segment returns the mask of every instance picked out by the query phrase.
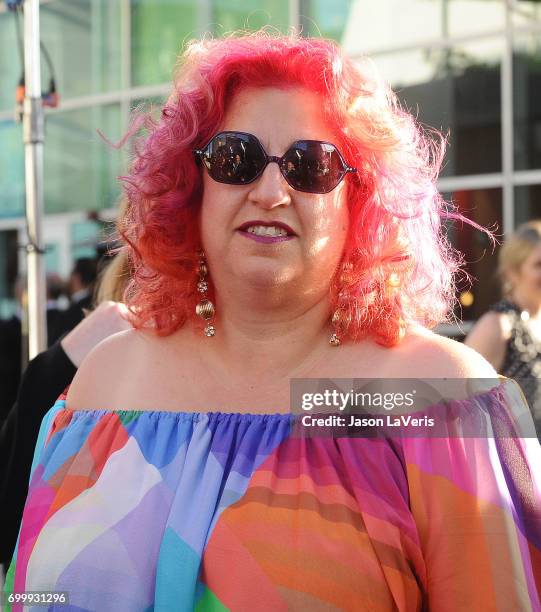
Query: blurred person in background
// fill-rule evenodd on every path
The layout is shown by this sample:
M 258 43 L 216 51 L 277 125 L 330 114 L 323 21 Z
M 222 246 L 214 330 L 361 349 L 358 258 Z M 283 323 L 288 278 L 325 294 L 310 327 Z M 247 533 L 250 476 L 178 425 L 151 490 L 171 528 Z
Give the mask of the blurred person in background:
M 65 304 L 68 300 L 68 293 L 66 281 L 60 277 L 57 273 L 49 272 L 46 276 L 46 280 L 47 302 L 46 307 L 47 313 L 46 317 L 47 323 L 47 345 L 50 346 L 56 341 L 55 332 L 59 324 L 60 319 L 65 311 Z
M 41 422 L 44 416 L 59 395 L 70 383 L 84 357 L 101 341 L 113 334 L 131 328 L 126 319 L 127 311 L 121 300 L 130 275 L 126 249 L 122 249 L 114 256 L 103 270 L 96 286 L 94 302 L 97 306 L 75 328 L 31 361 L 23 375 L 17 398 L 0 430 L 0 506 L 2 510 L 0 548 L 0 563 L 7 565 L 13 553 L 27 493 L 31 464 Z
M 74 328 L 84 317 L 83 309 L 87 310 L 91 308 L 94 290 L 98 272 L 98 261 L 97 257 L 86 257 L 77 259 L 71 272 L 68 283 L 68 289 L 70 302 L 70 306 L 58 316 L 55 326 L 51 329 L 51 342 L 55 341 L 64 333 Z
M 538 436 L 541 440 L 541 220 L 533 220 L 518 227 L 515 232 L 506 239 L 499 252 L 498 271 L 502 287 L 503 299 L 492 306 L 488 312 L 482 316 L 472 329 L 464 342 L 479 352 L 492 364 L 496 371 L 505 376 L 517 380 L 525 395 L 532 412 Z
M 15 283 L 15 294 L 18 305 L 17 312 L 9 319 L 0 321 L 0 422 L 6 417 L 15 400 L 20 381 L 23 361 L 27 362 L 26 345 L 27 340 L 26 331 L 23 339 L 23 320 L 26 297 L 26 278 L 20 276 Z M 47 346 L 50 347 L 57 340 L 57 331 L 64 312 L 62 308 L 62 298 L 66 298 L 66 283 L 57 273 L 49 272 L 46 276 L 46 308 Z M 22 355 L 26 355 L 24 360 Z

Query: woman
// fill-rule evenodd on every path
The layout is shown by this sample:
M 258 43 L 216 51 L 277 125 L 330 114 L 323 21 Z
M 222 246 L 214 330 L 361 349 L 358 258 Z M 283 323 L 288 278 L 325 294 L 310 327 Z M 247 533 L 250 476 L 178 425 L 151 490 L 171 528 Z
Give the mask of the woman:
M 466 339 L 466 343 L 481 354 L 503 375 L 517 380 L 521 386 L 532 410 L 538 436 L 541 436 L 541 221 L 533 220 L 520 226 L 504 243 L 499 254 L 499 274 L 502 281 L 504 299 L 492 306 L 488 312 L 480 318 Z
M 305 435 L 290 411 L 289 383 L 292 378 L 494 377 L 496 372 L 476 352 L 427 331 L 448 309 L 457 261 L 439 233 L 443 206 L 434 184 L 442 152 L 431 147 L 386 87 L 362 74 L 331 42 L 258 34 L 190 44 L 159 122 L 152 124 L 126 181 L 131 206 L 120 230 L 130 245 L 134 276 L 125 296 L 135 329 L 104 340 L 84 361 L 67 395 L 52 408 L 53 422 L 35 470 L 8 585 L 16 591 L 52 589 L 69 592 L 70 604 L 84 610 L 313 610 L 530 609 L 539 605 L 539 493 L 528 464 L 541 450 L 518 437 L 504 453 L 497 439 L 361 438 Z M 455 424 L 472 416 L 496 427 L 513 416 L 512 387 L 494 381 L 489 391 L 449 403 Z M 242 173 L 229 172 L 237 154 L 242 158 Z M 289 160 L 297 171 L 288 175 Z

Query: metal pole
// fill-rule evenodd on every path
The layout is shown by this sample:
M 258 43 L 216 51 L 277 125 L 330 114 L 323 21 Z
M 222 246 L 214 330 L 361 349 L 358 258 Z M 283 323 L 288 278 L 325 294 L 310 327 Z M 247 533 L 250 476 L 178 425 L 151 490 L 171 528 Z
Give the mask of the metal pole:
M 289 20 L 289 24 L 290 30 L 292 27 L 296 33 L 300 32 L 301 24 L 301 19 L 300 15 L 301 9 L 301 0 L 289 0 L 288 4 Z
M 23 126 L 25 157 L 26 210 L 28 234 L 27 275 L 29 343 L 29 360 L 45 349 L 47 344 L 45 270 L 43 258 L 44 250 L 42 246 L 43 236 L 42 230 L 43 216 L 43 111 L 41 95 L 40 50 L 39 0 L 24 0 L 24 46 L 25 68 L 25 92 Z

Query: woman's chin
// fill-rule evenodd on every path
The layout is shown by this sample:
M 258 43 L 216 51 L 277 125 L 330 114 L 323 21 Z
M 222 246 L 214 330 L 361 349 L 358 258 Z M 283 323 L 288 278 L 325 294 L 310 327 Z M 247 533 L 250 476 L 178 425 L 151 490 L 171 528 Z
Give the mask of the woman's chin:
M 266 260 L 268 261 L 246 262 L 235 270 L 235 276 L 240 279 L 247 288 L 252 287 L 260 289 L 277 290 L 281 287 L 288 287 L 294 280 L 300 276 L 295 267 L 291 265 L 286 265 L 282 262 Z

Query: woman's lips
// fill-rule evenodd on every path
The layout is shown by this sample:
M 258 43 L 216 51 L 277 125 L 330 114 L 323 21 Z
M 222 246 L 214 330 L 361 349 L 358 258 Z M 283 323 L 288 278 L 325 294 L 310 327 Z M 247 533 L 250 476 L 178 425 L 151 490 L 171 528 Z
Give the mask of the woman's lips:
M 281 236 L 267 236 L 257 235 L 251 232 L 246 231 L 238 229 L 238 232 L 242 235 L 248 238 L 258 242 L 265 243 L 276 243 L 285 241 L 293 239 L 295 236 L 291 235 Z
M 270 227 L 275 227 L 283 229 L 289 236 L 295 236 L 296 234 L 290 226 L 285 223 L 281 221 L 275 220 L 252 220 L 244 223 L 239 227 L 237 229 L 241 231 L 247 231 L 249 228 L 257 226 Z

